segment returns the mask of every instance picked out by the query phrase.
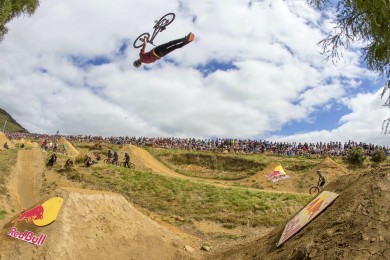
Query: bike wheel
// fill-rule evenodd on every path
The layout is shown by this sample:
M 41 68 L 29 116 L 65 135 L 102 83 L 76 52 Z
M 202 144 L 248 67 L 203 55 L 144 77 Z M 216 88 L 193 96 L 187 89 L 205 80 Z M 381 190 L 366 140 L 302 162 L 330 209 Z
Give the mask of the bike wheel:
M 135 169 L 135 165 L 132 163 L 130 163 L 129 166 L 130 169 L 134 170 Z
M 175 17 L 175 14 L 173 13 L 169 13 L 165 15 L 161 18 L 160 19 L 156 24 L 155 26 L 160 28 L 163 27 L 163 29 L 174 21 Z
M 137 37 L 138 38 L 134 41 L 133 46 L 134 48 L 138 48 L 142 47 L 143 43 L 143 38 L 146 37 L 147 37 L 147 41 L 149 40 L 150 36 L 150 34 L 146 32 L 147 33 L 144 33 Z
M 319 193 L 319 187 L 315 186 L 313 187 L 311 187 L 309 191 L 310 194 L 315 195 Z

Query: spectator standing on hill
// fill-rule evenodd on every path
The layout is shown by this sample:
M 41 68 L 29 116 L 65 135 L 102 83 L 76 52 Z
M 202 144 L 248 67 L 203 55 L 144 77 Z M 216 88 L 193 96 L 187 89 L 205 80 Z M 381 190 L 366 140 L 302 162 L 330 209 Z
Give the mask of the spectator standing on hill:
M 62 145 L 62 151 L 65 155 L 66 151 L 66 145 L 64 142 Z
M 8 149 L 9 147 L 7 142 L 5 142 L 3 146 L 4 146 L 5 149 Z
M 107 154 L 108 160 L 111 160 L 112 156 L 112 154 L 111 150 L 108 150 Z

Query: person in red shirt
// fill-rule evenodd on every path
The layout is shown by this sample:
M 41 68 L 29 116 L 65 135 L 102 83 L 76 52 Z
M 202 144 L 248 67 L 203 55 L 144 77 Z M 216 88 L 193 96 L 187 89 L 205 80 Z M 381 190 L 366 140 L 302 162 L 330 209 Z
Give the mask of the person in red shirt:
M 134 67 L 138 68 L 143 63 L 147 64 L 152 63 L 158 60 L 174 50 L 175 50 L 184 46 L 194 40 L 195 36 L 191 31 L 188 35 L 182 38 L 174 40 L 164 44 L 160 45 L 148 52 L 144 52 L 147 44 L 147 39 L 145 36 L 144 40 L 143 45 L 140 51 L 139 58 L 133 62 Z

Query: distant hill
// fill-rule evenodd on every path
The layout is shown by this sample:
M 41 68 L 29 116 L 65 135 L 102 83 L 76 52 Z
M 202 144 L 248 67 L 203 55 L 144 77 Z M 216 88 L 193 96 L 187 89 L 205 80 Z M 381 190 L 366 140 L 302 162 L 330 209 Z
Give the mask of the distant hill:
M 10 114 L 9 114 L 4 110 L 0 108 L 0 130 L 3 130 L 4 124 L 6 120 L 7 122 L 5 127 L 5 131 L 8 132 L 21 132 L 28 133 L 28 131 L 23 127 L 15 120 L 14 120 Z

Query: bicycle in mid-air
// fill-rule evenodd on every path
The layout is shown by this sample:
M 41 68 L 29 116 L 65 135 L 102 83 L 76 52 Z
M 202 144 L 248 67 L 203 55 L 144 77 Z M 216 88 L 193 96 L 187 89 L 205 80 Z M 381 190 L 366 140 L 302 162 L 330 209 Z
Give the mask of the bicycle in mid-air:
M 153 42 L 158 33 L 164 31 L 168 25 L 172 23 L 175 18 L 175 14 L 173 13 L 168 13 L 158 20 L 155 20 L 155 24 L 153 28 L 154 30 L 152 35 L 150 38 L 150 33 L 146 32 L 138 36 L 134 42 L 133 45 L 134 48 L 138 48 L 142 47 L 144 38 L 146 37 L 147 38 L 147 42 L 155 46 Z

